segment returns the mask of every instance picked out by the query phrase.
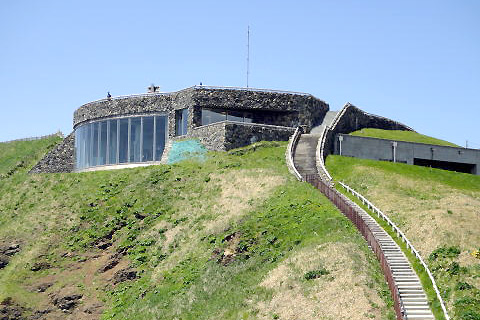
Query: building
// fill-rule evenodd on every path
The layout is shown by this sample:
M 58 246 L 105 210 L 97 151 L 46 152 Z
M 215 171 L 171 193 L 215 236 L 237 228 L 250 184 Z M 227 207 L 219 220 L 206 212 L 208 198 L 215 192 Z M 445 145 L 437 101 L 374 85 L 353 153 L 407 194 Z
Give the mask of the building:
M 197 138 L 208 150 L 227 150 L 247 145 L 257 141 L 288 140 L 298 125 L 308 131 L 322 120 L 329 108 L 327 103 L 309 94 L 303 93 L 245 88 L 235 88 L 195 86 L 176 92 L 164 93 L 149 89 L 149 93 L 117 97 L 111 97 L 84 104 L 74 112 L 73 133 L 66 138 L 56 155 L 52 154 L 43 161 L 45 165 L 34 168 L 33 172 L 65 172 L 124 167 L 161 163 L 169 144 L 176 139 Z

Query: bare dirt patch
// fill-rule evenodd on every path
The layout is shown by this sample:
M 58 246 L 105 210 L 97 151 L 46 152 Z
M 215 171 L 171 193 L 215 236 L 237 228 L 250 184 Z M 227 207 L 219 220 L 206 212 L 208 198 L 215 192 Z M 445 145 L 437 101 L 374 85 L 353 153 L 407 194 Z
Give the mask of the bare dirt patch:
M 282 319 L 363 319 L 367 318 L 376 319 L 381 319 L 386 307 L 383 301 L 377 293 L 368 275 L 366 267 L 367 261 L 363 253 L 357 249 L 357 245 L 350 243 L 330 243 L 311 248 L 307 248 L 286 260 L 268 274 L 260 285 L 273 291 L 272 300 L 259 302 L 253 307 L 259 311 L 259 319 L 271 319 L 275 317 Z M 306 280 L 304 276 L 308 271 L 319 269 L 324 267 L 329 273 L 311 280 Z

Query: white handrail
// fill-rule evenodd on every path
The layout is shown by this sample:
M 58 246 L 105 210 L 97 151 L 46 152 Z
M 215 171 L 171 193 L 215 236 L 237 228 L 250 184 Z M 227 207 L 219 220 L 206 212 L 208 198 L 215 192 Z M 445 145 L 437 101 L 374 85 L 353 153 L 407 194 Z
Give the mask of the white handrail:
M 327 180 L 331 181 L 333 180 L 326 168 L 325 166 L 324 159 L 324 149 L 325 141 L 329 127 L 325 126 L 318 141 L 316 151 L 316 160 L 317 170 L 319 173 L 323 173 L 323 174 L 327 179 Z
M 288 145 L 286 151 L 286 156 L 287 166 L 289 170 L 297 179 L 301 181 L 302 177 L 296 168 L 294 164 L 293 155 L 293 150 L 297 143 L 300 136 L 300 127 L 297 127 L 293 135 L 290 137 Z
M 381 218 L 389 224 L 396 233 L 401 240 L 406 243 L 407 248 L 413 253 L 420 262 L 424 268 L 428 275 L 432 283 L 432 285 L 436 293 L 437 297 L 440 302 L 446 320 L 450 319 L 447 312 L 444 302 L 441 296 L 437 286 L 434 278 L 425 262 L 418 252 L 404 234 L 385 214 L 362 195 L 349 186 L 342 182 L 339 182 L 342 187 L 362 201 L 369 209 L 376 213 L 379 218 Z

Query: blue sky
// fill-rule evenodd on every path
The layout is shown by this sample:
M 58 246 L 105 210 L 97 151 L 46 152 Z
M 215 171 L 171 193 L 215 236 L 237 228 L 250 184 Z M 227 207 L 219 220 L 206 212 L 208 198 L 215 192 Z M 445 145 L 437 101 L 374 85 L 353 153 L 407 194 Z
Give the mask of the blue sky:
M 480 1 L 140 1 L 47 1 L 1 0 L 0 5 L 0 108 L 1 114 L 0 141 L 47 134 L 60 130 L 65 133 L 71 133 L 73 111 L 88 101 L 104 98 L 109 90 L 114 96 L 145 92 L 151 82 L 161 86 L 161 91 L 174 91 L 197 84 L 224 86 L 246 86 L 247 25 L 251 28 L 250 49 L 250 87 L 308 92 L 329 103 L 331 110 L 338 110 L 348 101 L 369 112 L 389 117 L 409 125 L 419 132 L 464 145 L 467 139 L 470 147 L 480 148 L 479 119 L 480 89 Z

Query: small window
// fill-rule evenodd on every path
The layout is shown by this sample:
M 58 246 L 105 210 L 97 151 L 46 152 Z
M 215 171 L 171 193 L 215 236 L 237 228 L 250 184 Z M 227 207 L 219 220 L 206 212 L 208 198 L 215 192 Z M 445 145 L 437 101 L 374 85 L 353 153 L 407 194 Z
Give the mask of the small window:
M 185 109 L 176 110 L 175 113 L 175 134 L 178 136 L 185 135 L 187 134 L 188 116 L 188 109 L 187 108 Z

